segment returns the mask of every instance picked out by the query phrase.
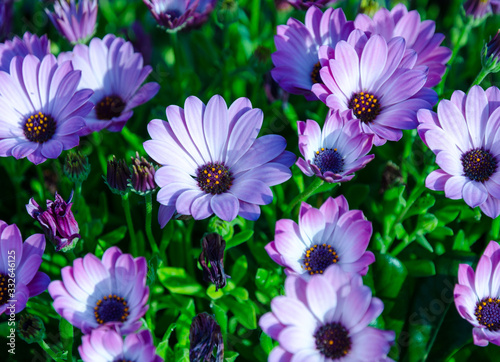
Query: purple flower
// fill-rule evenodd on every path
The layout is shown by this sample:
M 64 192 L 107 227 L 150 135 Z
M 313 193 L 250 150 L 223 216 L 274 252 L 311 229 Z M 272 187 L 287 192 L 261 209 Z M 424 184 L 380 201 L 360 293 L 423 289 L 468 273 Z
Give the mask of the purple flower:
M 379 34 L 389 41 L 394 37 L 402 36 L 405 40 L 407 49 L 413 49 L 417 54 L 417 60 L 414 67 L 423 66 L 427 66 L 429 70 L 425 87 L 434 87 L 439 83 L 446 69 L 446 65 L 452 54 L 451 49 L 445 47 L 439 46 L 443 41 L 445 36 L 439 33 L 435 34 L 435 22 L 430 20 L 421 21 L 419 13 L 415 10 L 409 12 L 404 4 L 398 4 L 390 11 L 384 8 L 382 8 L 371 18 L 365 14 L 358 14 L 354 22 L 356 28 L 375 34 Z
M 468 0 L 463 4 L 466 14 L 476 19 L 484 17 L 487 14 L 493 13 L 496 14 L 500 12 L 500 0 Z
M 129 192 L 129 186 L 128 181 L 131 177 L 131 173 L 129 168 L 126 163 L 124 159 L 117 160 L 115 155 L 112 159 L 108 161 L 107 166 L 107 173 L 105 182 L 113 193 L 118 194 L 123 196 Z
M 47 239 L 52 243 L 57 251 L 61 250 L 66 251 L 73 249 L 77 242 L 81 237 L 79 234 L 79 227 L 71 210 L 73 203 L 71 202 L 73 195 L 73 190 L 67 202 L 56 192 L 55 197 L 55 201 L 49 200 L 45 201 L 48 209 L 44 211 L 32 197 L 26 207 L 26 208 L 31 217 L 39 221 Z
M 23 244 L 22 236 L 16 224 L 9 225 L 0 219 L 0 315 L 4 313 L 6 314 L 19 313 L 24 309 L 29 298 L 39 295 L 46 290 L 50 282 L 50 278 L 45 273 L 38 271 L 42 261 L 42 256 L 45 249 L 45 237 L 41 234 L 35 234 L 27 238 Z M 13 294 L 11 294 L 11 289 L 15 289 Z M 14 288 L 10 286 L 15 283 Z
M 323 274 L 315 275 L 307 281 L 299 276 L 291 275 L 285 279 L 285 295 L 276 297 L 271 302 L 271 312 L 264 314 L 258 323 L 265 333 L 279 342 L 279 346 L 275 347 L 269 355 L 269 362 L 308 361 L 329 361 L 333 360 L 352 361 L 385 361 L 396 334 L 392 331 L 385 331 L 367 326 L 381 314 L 384 306 L 381 300 L 373 297 L 369 287 L 362 285 L 361 276 L 344 272 L 339 266 L 330 266 Z
M 128 334 L 124 340 L 118 328 L 111 328 L 104 326 L 94 330 L 82 337 L 82 345 L 78 347 L 79 352 L 81 357 L 84 362 L 132 361 L 157 362 L 163 362 L 162 358 L 156 354 L 156 349 L 153 343 L 152 333 L 146 329 L 136 333 Z
M 495 87 L 491 87 L 485 91 L 479 86 L 473 86 L 467 95 L 461 91 L 455 91 L 450 100 L 443 100 L 438 104 L 437 114 L 428 110 L 422 110 L 418 112 L 418 119 L 420 123 L 418 130 L 421 137 L 428 146 L 436 155 L 436 163 L 441 168 L 430 173 L 426 180 L 426 187 L 436 191 L 444 191 L 447 198 L 454 199 L 463 199 L 471 207 L 479 206 L 486 215 L 495 219 L 500 213 L 500 173 L 498 167 L 500 160 L 500 135 L 496 132 L 500 125 L 500 90 Z
M 496 345 L 500 345 L 500 280 L 499 276 L 500 268 L 500 247 L 496 241 L 490 241 L 486 249 L 480 259 L 475 272 L 468 264 L 460 264 L 458 274 L 458 284 L 455 285 L 454 292 L 454 297 L 455 303 L 458 313 L 474 327 L 472 332 L 474 343 L 479 346 L 487 346 L 490 342 Z
M 326 46 L 320 48 L 320 56 L 323 66 L 320 71 L 321 78 L 325 84 L 318 83 L 313 85 L 312 90 L 328 107 L 342 111 L 349 109 L 358 120 L 364 133 L 375 134 L 374 143 L 377 147 L 383 144 L 388 140 L 397 142 L 402 136 L 402 129 L 415 129 L 418 125 L 416 114 L 418 110 L 423 108 L 430 109 L 437 101 L 437 95 L 432 89 L 424 88 L 427 78 L 427 68 L 421 66 L 412 68 L 418 58 L 416 52 L 406 50 L 405 41 L 402 37 L 392 38 L 388 43 L 381 35 L 374 35 L 369 38 L 362 30 L 354 30 L 350 35 L 347 41 L 339 41 L 334 49 Z
M 26 157 L 35 164 L 40 164 L 48 158 L 57 158 L 63 150 L 71 149 L 79 144 L 79 132 L 85 125 L 84 118 L 94 105 L 88 101 L 92 94 L 91 89 L 76 90 L 81 78 L 81 72 L 73 70 L 72 62 L 64 62 L 58 65 L 53 55 L 46 55 L 41 61 L 34 55 L 29 54 L 25 57 L 16 57 L 11 61 L 10 74 L 0 70 L 0 138 L 0 157 L 12 156 L 18 159 Z
M 274 39 L 277 51 L 271 55 L 275 68 L 271 71 L 273 77 L 285 91 L 294 94 L 303 94 L 307 100 L 317 100 L 316 95 L 311 92 L 313 84 L 322 82 L 319 73 L 321 66 L 318 56 L 320 46 L 329 45 L 333 47 L 341 40 L 346 40 L 354 27 L 353 21 L 346 21 L 345 15 L 341 9 L 327 9 L 324 14 L 316 6 L 312 6 L 306 13 L 305 24 L 293 18 L 288 19 L 287 25 L 278 25 L 277 34 Z
M 152 193 L 157 187 L 154 180 L 154 176 L 156 171 L 155 167 L 150 163 L 143 157 L 139 157 L 139 153 L 136 151 L 136 158 L 131 157 L 132 161 L 132 170 L 130 178 L 130 183 L 132 190 L 140 195 L 144 196 L 148 193 Z
M 294 221 L 287 219 L 278 220 L 276 224 L 275 240 L 266 245 L 265 249 L 273 260 L 278 264 L 286 267 L 285 272 L 291 274 L 311 275 L 324 273 L 328 266 L 336 264 L 346 271 L 365 275 L 368 270 L 368 265 L 374 262 L 375 258 L 372 252 L 366 250 L 372 234 L 372 227 L 371 222 L 366 220 L 361 210 L 350 210 L 346 198 L 341 195 L 334 199 L 329 197 L 321 207 L 317 209 L 304 202 L 301 204 L 298 226 Z
M 143 59 L 140 53 L 134 52 L 132 44 L 121 38 L 116 37 L 112 34 L 108 34 L 102 40 L 98 38 L 92 39 L 89 45 L 77 44 L 72 51 L 59 56 L 58 61 L 71 60 L 75 68 L 82 71 L 82 81 L 79 88 L 91 88 L 94 92 L 91 101 L 95 104 L 95 108 L 85 117 L 86 127 L 81 134 L 88 134 L 95 131 L 99 131 L 105 128 L 113 132 L 120 132 L 133 114 L 132 109 L 150 100 L 159 90 L 159 85 L 153 81 L 140 87 L 152 70 L 151 66 L 143 66 Z
M 61 270 L 62 280 L 53 281 L 49 286 L 49 292 L 54 300 L 53 305 L 55 310 L 72 325 L 82 330 L 85 335 L 101 326 L 118 326 L 124 335 L 135 331 L 142 325 L 140 318 L 144 315 L 148 307 L 146 303 L 149 295 L 149 289 L 146 285 L 147 263 L 144 257 L 133 258 L 131 254 L 123 254 L 119 248 L 111 247 L 105 251 L 101 261 L 94 255 L 89 253 L 83 258 L 74 259 L 73 266 L 66 266 Z
M 190 329 L 189 339 L 190 341 L 190 349 L 189 356 L 191 361 L 224 362 L 224 343 L 220 327 L 212 316 L 206 313 L 201 313 L 194 317 Z M 213 356 L 214 347 L 216 350 L 216 356 Z
M 169 30 L 174 31 L 196 27 L 201 25 L 207 20 L 209 15 L 213 10 L 217 0 L 180 0 L 176 1 L 168 0 L 143 0 L 143 1 L 159 25 Z
M 13 0 L 0 0 L 0 41 L 1 41 L 10 34 L 11 30 L 12 17 L 13 7 Z
M 228 108 L 223 98 L 215 94 L 206 106 L 197 98 L 193 96 L 187 98 L 183 109 L 177 106 L 169 106 L 166 110 L 168 121 L 152 120 L 148 126 L 148 131 L 152 139 L 144 143 L 145 150 L 154 160 L 163 166 L 155 173 L 155 181 L 161 188 L 156 198 L 160 204 L 159 221 L 162 227 L 169 221 L 176 208 L 178 213 L 193 216 L 195 220 L 205 219 L 214 213 L 223 220 L 232 221 L 237 215 L 250 220 L 256 220 L 260 215 L 260 205 L 270 204 L 273 196 L 270 187 L 286 181 L 291 177 L 290 167 L 295 160 L 295 156 L 286 150 L 286 139 L 277 135 L 267 135 L 257 138 L 263 119 L 263 112 L 259 109 L 254 109 L 247 98 L 239 98 Z
M 12 59 L 16 56 L 24 57 L 29 54 L 36 56 L 41 61 L 46 55 L 50 54 L 50 42 L 44 34 L 41 38 L 36 35 L 26 32 L 21 39 L 17 36 L 12 39 L 0 44 L 0 71 L 9 72 Z
M 78 0 L 78 5 L 75 0 L 56 0 L 54 3 L 54 12 L 50 12 L 47 8 L 46 12 L 49 18 L 60 34 L 73 44 L 80 43 L 85 43 L 91 38 L 95 31 L 96 22 L 98 9 L 97 0 Z
M 202 251 L 199 258 L 200 264 L 203 270 L 203 277 L 205 281 L 215 283 L 216 291 L 220 288 L 223 288 L 226 284 L 226 278 L 231 278 L 224 272 L 224 264 L 223 260 L 226 243 L 222 236 L 216 233 L 211 233 L 204 236 L 202 240 Z
M 313 6 L 315 6 L 319 8 L 338 2 L 340 0 L 287 0 L 287 2 L 297 9 L 301 10 L 305 10 Z
M 354 119 L 350 111 L 339 112 L 331 111 L 327 117 L 322 131 L 317 122 L 310 120 L 306 122 L 298 121 L 299 149 L 304 158 L 299 158 L 296 165 L 308 176 L 316 176 L 330 183 L 349 181 L 354 177 L 354 173 L 362 168 L 376 156 L 366 154 L 371 150 L 373 143 L 373 135 L 367 135 L 361 131 L 358 120 Z

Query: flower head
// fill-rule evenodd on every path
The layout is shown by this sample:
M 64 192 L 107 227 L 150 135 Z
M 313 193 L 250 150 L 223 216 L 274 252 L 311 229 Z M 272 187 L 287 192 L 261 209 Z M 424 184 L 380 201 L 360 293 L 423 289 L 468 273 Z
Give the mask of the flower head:
M 156 170 L 154 166 L 150 163 L 143 157 L 139 157 L 139 153 L 136 151 L 136 158 L 132 157 L 132 170 L 130 178 L 130 184 L 133 191 L 141 195 L 153 192 L 157 187 L 155 183 L 154 178 Z
M 296 165 L 308 176 L 316 175 L 328 182 L 343 182 L 348 181 L 354 177 L 354 173 L 362 168 L 376 156 L 366 154 L 371 150 L 373 142 L 373 135 L 369 135 L 362 132 L 357 120 L 353 117 L 351 112 L 347 111 L 342 112 L 334 111 L 329 113 L 322 131 L 317 122 L 310 120 L 298 122 L 299 142 L 299 149 L 304 158 L 299 158 Z
M 418 112 L 418 119 L 420 123 L 418 130 L 421 137 L 428 146 L 436 155 L 436 163 L 441 168 L 430 173 L 426 180 L 426 187 L 436 191 L 444 191 L 447 198 L 456 199 L 463 199 L 471 207 L 479 206 L 484 213 L 490 217 L 495 218 L 500 214 L 500 170 L 498 166 L 500 162 L 500 135 L 496 132 L 500 125 L 500 90 L 494 86 L 485 91 L 479 86 L 473 86 L 467 95 L 461 91 L 455 91 L 450 100 L 443 100 L 438 104 L 437 114 L 429 110 L 422 110 Z
M 45 238 L 43 234 L 35 234 L 27 238 L 24 243 L 18 227 L 14 224 L 9 225 L 0 219 L 0 315 L 3 314 L 19 313 L 24 309 L 29 298 L 36 296 L 46 290 L 50 282 L 50 278 L 45 273 L 38 271 L 42 262 L 42 258 L 45 248 Z M 15 271 L 15 277 L 13 280 L 9 275 L 13 268 Z
M 486 15 L 492 13 L 496 14 L 500 12 L 500 0 L 467 0 L 463 5 L 467 15 L 471 16 L 476 19 L 482 18 Z
M 188 29 L 202 25 L 207 20 L 209 15 L 214 8 L 217 1 L 215 0 L 180 0 L 176 1 L 166 0 L 143 0 L 143 1 L 159 25 L 170 31 L 177 31 L 183 29 Z
M 20 315 L 19 319 L 16 324 L 16 329 L 18 334 L 20 338 L 29 344 L 33 343 L 37 343 L 45 338 L 45 327 L 43 322 L 41 318 L 35 315 L 27 313 L 24 313 Z
M 275 68 L 271 71 L 273 77 L 285 91 L 294 94 L 302 94 L 309 100 L 316 100 L 317 96 L 310 91 L 314 83 L 322 83 L 319 73 L 321 66 L 318 55 L 320 46 L 327 45 L 334 47 L 338 41 L 347 39 L 354 27 L 353 21 L 347 21 L 343 9 L 327 9 L 324 13 L 313 5 L 306 13 L 305 24 L 293 18 L 288 19 L 287 25 L 278 25 L 275 40 L 277 51 L 271 55 Z
M 500 345 L 500 282 L 497 276 L 500 268 L 500 247 L 498 243 L 491 240 L 480 259 L 475 272 L 468 264 L 460 264 L 458 274 L 458 284 L 455 285 L 454 292 L 454 297 L 455 303 L 458 313 L 474 327 L 472 331 L 474 343 L 479 346 L 487 346 L 490 342 L 496 345 Z
M 190 329 L 189 339 L 190 341 L 190 350 L 189 355 L 190 361 L 207 361 L 222 362 L 224 359 L 224 345 L 221 330 L 215 319 L 207 313 L 201 313 L 194 317 Z M 214 348 L 216 348 L 216 354 L 214 357 L 213 354 Z
M 26 31 L 22 39 L 16 36 L 12 40 L 8 40 L 3 43 L 0 43 L 0 71 L 9 72 L 12 59 L 16 56 L 24 57 L 31 54 L 37 57 L 41 61 L 46 55 L 50 54 L 50 42 L 46 35 L 39 37 Z
M 320 48 L 320 58 L 323 66 L 320 71 L 321 78 L 325 84 L 315 83 L 311 89 L 328 107 L 342 111 L 351 110 L 354 117 L 358 119 L 363 132 L 375 135 L 374 144 L 378 146 L 384 144 L 387 140 L 396 141 L 402 137 L 402 129 L 415 129 L 418 125 L 416 114 L 419 109 L 430 109 L 437 101 L 437 94 L 432 90 L 424 87 L 427 77 L 427 67 L 413 67 L 417 59 L 417 53 L 411 50 L 407 51 L 404 38 L 399 37 L 393 38 L 388 42 L 380 35 L 369 36 L 360 30 L 354 30 L 346 41 L 339 41 L 334 49 L 326 46 Z
M 50 12 L 47 8 L 46 12 L 49 18 L 60 34 L 64 36 L 69 41 L 74 44 L 79 43 L 86 43 L 91 38 L 95 31 L 95 27 L 97 18 L 98 7 L 97 0 L 78 0 L 78 4 L 76 0 L 56 0 L 54 3 L 54 12 Z
M 487 69 L 491 72 L 500 72 L 500 30 L 498 30 L 497 34 L 484 46 L 481 59 L 483 68 Z
M 319 8 L 338 2 L 338 0 L 287 0 L 287 2 L 297 9 L 301 10 L 305 10 L 313 6 L 315 6 Z
M 73 183 L 82 182 L 86 180 L 90 172 L 91 168 L 87 157 L 82 155 L 79 151 L 69 151 L 66 156 L 63 169 L 64 173 Z
M 89 45 L 77 44 L 71 52 L 61 54 L 58 59 L 60 62 L 64 60 L 71 60 L 75 68 L 82 71 L 82 79 L 79 88 L 91 88 L 94 92 L 91 100 L 95 105 L 94 109 L 85 117 L 86 127 L 80 134 L 86 134 L 104 129 L 114 132 L 121 131 L 133 114 L 132 109 L 148 101 L 155 96 L 159 89 L 159 85 L 153 82 L 142 85 L 145 80 L 152 70 L 151 66 L 143 66 L 143 59 L 140 53 L 134 52 L 132 44 L 109 33 L 102 40 L 98 38 L 92 39 Z
M 291 275 L 285 279 L 285 295 L 276 297 L 271 302 L 271 312 L 264 314 L 258 323 L 265 333 L 279 342 L 279 346 L 275 347 L 269 356 L 269 361 L 329 361 L 333 360 L 360 361 L 384 361 L 394 341 L 395 335 L 393 331 L 385 331 L 367 326 L 381 314 L 384 306 L 381 300 L 373 297 L 369 287 L 362 285 L 361 276 L 344 272 L 339 266 L 330 266 L 323 274 L 314 276 L 307 281 L 299 276 Z
M 372 232 L 371 222 L 366 220 L 361 210 L 350 210 L 347 201 L 343 195 L 334 199 L 329 197 L 319 209 L 314 208 L 308 204 L 303 202 L 300 209 L 298 226 L 294 221 L 287 219 L 277 220 L 276 227 L 275 240 L 270 242 L 265 248 L 272 259 L 277 263 L 286 267 L 287 274 L 301 274 L 305 276 L 324 273 L 327 268 L 333 264 L 339 265 L 343 270 L 363 275 L 367 273 L 369 264 L 374 262 L 375 258 L 372 252 L 366 250 L 370 240 Z
M 53 281 L 49 286 L 49 292 L 54 300 L 53 305 L 55 310 L 72 325 L 82 330 L 84 335 L 101 326 L 118 326 L 122 334 L 128 334 L 138 329 L 142 324 L 140 319 L 145 313 L 148 307 L 146 303 L 149 295 L 149 289 L 146 285 L 147 269 L 147 263 L 144 257 L 133 258 L 130 254 L 124 254 L 118 247 L 111 247 L 105 251 L 101 260 L 94 255 L 89 253 L 85 257 L 75 259 L 72 266 L 66 266 L 61 270 L 62 280 Z
M 202 266 L 203 272 L 203 277 L 205 281 L 214 283 L 216 287 L 216 292 L 219 288 L 223 288 L 226 284 L 226 277 L 230 277 L 225 274 L 223 260 L 226 243 L 222 236 L 216 233 L 211 233 L 204 236 L 202 240 L 202 251 L 199 258 L 200 265 Z
M 358 14 L 354 22 L 356 28 L 374 34 L 379 34 L 384 37 L 387 42 L 394 37 L 404 37 L 406 44 L 406 48 L 414 50 L 417 54 L 417 59 L 414 68 L 420 66 L 425 66 L 429 68 L 425 87 L 434 87 L 439 83 L 446 69 L 446 64 L 451 56 L 451 49 L 440 46 L 444 39 L 444 35 L 439 33 L 435 33 L 435 22 L 430 20 L 421 21 L 420 15 L 416 10 L 408 11 L 404 4 L 398 4 L 390 11 L 385 8 L 381 8 L 378 12 L 374 14 L 373 19 L 364 14 Z
M 40 61 L 34 54 L 23 57 L 15 57 L 11 62 L 10 73 L 0 71 L 0 133 L 0 157 L 12 156 L 18 159 L 26 157 L 35 164 L 40 164 L 48 158 L 57 158 L 63 150 L 71 149 L 79 144 L 79 131 L 86 125 L 83 118 L 94 105 L 88 101 L 93 92 L 88 89 L 76 90 L 82 74 L 74 70 L 70 61 L 58 65 L 53 55 L 47 55 Z
M 156 362 L 163 362 L 162 358 L 156 354 L 156 349 L 153 343 L 152 333 L 146 329 L 138 332 L 129 334 L 123 339 L 121 331 L 117 328 L 113 328 L 105 326 L 94 330 L 82 337 L 82 343 L 78 348 L 81 357 L 84 362 L 111 361 L 133 361 Z
M 112 159 L 108 161 L 107 166 L 107 170 L 106 183 L 112 192 L 121 195 L 127 194 L 129 190 L 129 186 L 128 181 L 131 177 L 131 173 L 129 168 L 126 163 L 124 159 L 117 160 L 115 155 Z
M 79 226 L 75 219 L 71 208 L 73 204 L 71 201 L 74 193 L 72 192 L 67 202 L 56 191 L 55 201 L 47 200 L 47 210 L 44 211 L 36 202 L 32 197 L 26 207 L 26 208 L 31 217 L 39 221 L 47 239 L 52 243 L 57 251 L 63 250 L 64 251 L 72 250 L 75 246 L 77 242 L 81 237 L 79 234 Z
M 163 228 L 177 208 L 178 213 L 192 216 L 198 220 L 207 218 L 214 213 L 223 220 L 230 221 L 239 215 L 246 219 L 255 220 L 260 216 L 260 206 L 271 202 L 273 197 L 270 187 L 282 183 L 291 177 L 290 167 L 295 160 L 295 156 L 285 150 L 286 142 L 283 137 L 276 135 L 267 135 L 257 138 L 264 117 L 260 109 L 254 109 L 247 98 L 239 98 L 228 108 L 223 98 L 215 94 L 206 105 L 194 96 L 187 98 L 183 109 L 177 106 L 169 106 L 166 110 L 168 121 L 152 120 L 148 126 L 148 131 L 152 139 L 144 143 L 145 150 L 155 161 L 162 165 L 155 174 L 155 181 L 161 188 L 156 198 L 161 205 L 158 219 Z
M 12 21 L 13 4 L 13 0 L 1 0 L 0 3 L 0 41 L 3 41 L 4 38 L 10 34 Z

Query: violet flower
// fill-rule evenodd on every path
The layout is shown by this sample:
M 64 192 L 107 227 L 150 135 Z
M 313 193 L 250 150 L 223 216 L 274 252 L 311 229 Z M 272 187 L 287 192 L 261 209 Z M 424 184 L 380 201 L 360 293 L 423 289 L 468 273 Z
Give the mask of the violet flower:
M 56 0 L 54 3 L 54 12 L 51 12 L 47 9 L 45 10 L 49 18 L 60 34 L 73 44 L 80 43 L 85 43 L 94 35 L 96 23 L 98 8 L 97 0 Z
M 38 271 L 42 262 L 42 258 L 45 248 L 45 238 L 43 234 L 35 234 L 27 238 L 24 243 L 18 227 L 14 224 L 9 225 L 0 219 L 0 315 L 5 314 L 9 315 L 13 313 L 16 314 L 20 312 L 24 309 L 29 298 L 39 295 L 46 290 L 50 282 L 50 278 L 45 273 Z
M 286 139 L 277 135 L 267 135 L 257 138 L 263 121 L 263 112 L 259 109 L 253 109 L 248 98 L 239 98 L 228 108 L 223 98 L 215 94 L 206 105 L 193 96 L 187 98 L 183 109 L 172 105 L 166 108 L 168 122 L 153 119 L 148 126 L 148 131 L 153 140 L 144 141 L 144 149 L 157 162 L 163 166 L 156 171 L 155 180 L 161 189 L 156 196 L 160 205 L 159 222 L 162 227 L 170 220 L 176 209 L 179 214 L 191 215 L 197 220 L 205 219 L 214 213 L 220 218 L 226 221 L 231 221 L 239 215 L 250 220 L 256 220 L 260 215 L 260 205 L 270 204 L 273 197 L 270 187 L 286 181 L 291 177 L 290 167 L 295 161 L 295 156 L 286 150 Z
M 472 208 L 479 206 L 484 213 L 491 218 L 495 218 L 500 215 L 500 170 L 498 166 L 500 162 L 500 134 L 496 132 L 500 127 L 500 90 L 496 87 L 491 87 L 485 91 L 478 85 L 472 87 L 467 95 L 461 91 L 455 91 L 449 100 L 440 101 L 436 113 L 429 110 L 420 110 L 418 114 L 419 126 L 418 131 L 425 144 L 436 154 L 436 163 L 441 168 L 432 172 L 426 178 L 426 187 L 436 191 L 444 191 L 446 197 L 454 200 L 462 199 Z
M 482 18 L 486 15 L 491 13 L 496 14 L 500 12 L 500 0 L 467 0 L 463 5 L 464 8 L 467 15 L 471 16 L 476 19 Z
M 32 197 L 26 207 L 26 208 L 31 217 L 37 220 L 41 225 L 46 237 L 54 246 L 56 251 L 68 251 L 73 249 L 80 238 L 78 222 L 75 219 L 71 208 L 73 204 L 71 201 L 73 196 L 73 190 L 67 202 L 56 192 L 54 201 L 50 200 L 46 200 L 47 210 L 44 211 L 36 202 Z
M 9 72 L 12 59 L 16 56 L 24 57 L 31 53 L 41 61 L 46 55 L 51 54 L 50 49 L 50 42 L 45 34 L 39 38 L 37 35 L 26 32 L 22 39 L 16 36 L 12 40 L 8 40 L 3 43 L 0 43 L 0 71 Z
M 265 314 L 260 318 L 259 325 L 267 335 L 278 341 L 279 345 L 272 350 L 269 356 L 269 362 L 310 361 L 386 361 L 388 352 L 395 339 L 395 333 L 367 326 L 382 313 L 384 306 L 381 300 L 373 297 L 369 287 L 362 285 L 361 275 L 344 272 L 339 266 L 332 265 L 322 274 L 314 275 L 307 281 L 299 276 L 291 275 L 285 279 L 285 295 L 275 297 L 271 302 L 271 312 Z
M 321 130 L 317 122 L 310 120 L 303 122 L 298 120 L 299 149 L 304 158 L 299 158 L 296 164 L 306 176 L 316 175 L 327 182 L 345 182 L 352 179 L 355 172 L 365 167 L 375 156 L 366 154 L 371 150 L 373 143 L 373 135 L 363 134 L 358 122 L 352 115 L 351 111 L 330 111 Z
M 117 327 L 113 328 L 105 326 L 94 330 L 82 337 L 82 343 L 78 348 L 81 357 L 84 362 L 130 361 L 153 362 L 163 362 L 162 358 L 156 354 L 156 348 L 153 343 L 152 333 L 146 329 L 138 332 L 129 334 L 123 339 L 121 332 Z
M 472 331 L 474 344 L 481 346 L 487 346 L 490 342 L 496 345 L 500 345 L 500 279 L 498 278 L 500 270 L 500 245 L 495 241 L 490 241 L 486 249 L 480 259 L 475 272 L 472 267 L 466 264 L 460 264 L 458 274 L 458 284 L 455 285 L 454 292 L 454 299 L 457 310 L 461 317 L 468 321 L 474 327 Z
M 0 41 L 2 41 L 10 34 L 11 30 L 12 20 L 13 6 L 14 0 L 0 0 Z
M 125 254 L 117 247 L 111 247 L 104 252 L 101 260 L 94 255 L 89 253 L 85 257 L 75 259 L 72 266 L 66 266 L 61 271 L 62 280 L 53 281 L 48 288 L 50 294 L 54 300 L 53 306 L 57 313 L 74 326 L 82 330 L 83 334 L 89 334 L 92 330 L 102 326 L 117 326 L 124 335 L 136 331 L 142 324 L 141 320 L 148 308 L 147 301 L 149 294 L 149 289 L 146 285 L 147 269 L 147 263 L 144 257 L 133 258 L 131 254 Z
M 206 313 L 201 313 L 194 317 L 190 329 L 189 339 L 190 341 L 190 350 L 189 355 L 190 361 L 222 362 L 224 359 L 224 343 L 220 327 L 212 316 Z M 214 348 L 216 348 L 215 357 L 213 354 Z
M 205 281 L 215 283 L 216 291 L 220 288 L 223 288 L 226 284 L 226 278 L 230 278 L 230 276 L 226 275 L 224 269 L 224 264 L 223 260 L 226 243 L 222 236 L 216 233 L 211 233 L 204 236 L 202 240 L 202 251 L 199 258 L 200 265 L 202 266 L 203 272 L 203 277 Z M 207 265 L 210 264 L 210 267 Z
M 345 197 L 341 195 L 336 198 L 329 197 L 321 207 L 317 209 L 304 202 L 300 207 L 298 224 L 288 219 L 277 220 L 276 227 L 275 240 L 266 245 L 265 249 L 273 260 L 280 265 L 284 266 L 286 274 L 300 274 L 306 278 L 310 275 L 321 274 L 331 265 L 336 264 L 346 271 L 366 275 L 369 265 L 375 261 L 374 253 L 366 250 L 372 234 L 372 227 L 371 222 L 366 220 L 361 210 L 349 210 L 349 206 Z

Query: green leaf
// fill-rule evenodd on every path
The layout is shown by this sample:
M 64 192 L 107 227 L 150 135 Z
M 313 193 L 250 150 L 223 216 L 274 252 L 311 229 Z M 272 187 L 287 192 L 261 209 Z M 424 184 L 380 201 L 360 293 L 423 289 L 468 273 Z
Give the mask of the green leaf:
M 220 306 L 215 303 L 211 303 L 211 307 L 217 321 L 217 322 L 221 328 L 221 331 L 224 337 L 227 333 L 228 323 L 228 319 L 227 312 Z
M 404 219 L 406 219 L 414 215 L 427 213 L 428 209 L 432 207 L 435 203 L 435 199 L 432 195 L 428 194 L 425 195 L 420 197 L 415 201 L 415 202 L 410 209 L 406 214 Z
M 274 347 L 273 342 L 270 336 L 269 336 L 265 333 L 261 333 L 260 338 L 260 344 L 266 354 L 269 355 L 269 354 Z
M 73 341 L 73 336 L 74 334 L 73 327 L 66 319 L 62 318 L 61 317 L 59 324 L 59 328 L 61 340 L 63 347 L 69 353 L 67 354 L 72 355 Z
M 125 236 L 127 232 L 127 227 L 123 225 L 123 226 L 119 227 L 116 229 L 106 234 L 101 236 L 98 240 L 108 245 L 113 245 L 117 243 L 122 240 Z
M 182 268 L 168 267 L 162 267 L 157 270 L 157 274 L 160 281 L 171 293 L 174 293 L 190 295 L 196 295 L 201 296 L 202 287 L 190 276 L 186 272 L 186 270 Z
M 234 351 L 229 351 L 225 353 L 225 361 L 228 362 L 234 362 L 239 355 L 239 353 Z
M 429 260 L 412 260 L 408 261 L 403 262 L 408 271 L 411 276 L 418 277 L 423 277 L 432 276 L 436 274 L 436 269 L 433 261 Z
M 408 272 L 406 268 L 402 262 L 396 258 L 388 254 L 376 254 L 376 261 L 373 265 L 374 280 L 376 291 L 376 296 L 384 298 L 396 298 L 407 276 Z
M 238 284 L 243 278 L 246 275 L 248 266 L 247 258 L 245 255 L 241 255 L 235 262 L 232 267 L 230 277 L 231 275 L 231 280 L 236 284 Z
M 227 250 L 234 247 L 239 245 L 247 241 L 253 236 L 254 232 L 253 230 L 245 230 L 241 232 L 234 236 L 226 242 L 226 250 Z
M 355 209 L 364 202 L 369 194 L 370 188 L 368 185 L 360 184 L 355 184 L 346 190 L 345 195 L 346 198 L 349 202 L 350 209 Z
M 156 352 L 159 356 L 166 356 L 167 353 L 170 348 L 169 345 L 169 340 L 172 333 L 176 327 L 176 323 L 171 323 L 167 329 L 163 337 L 161 342 L 159 343 L 157 347 Z
M 229 306 L 229 309 L 234 315 L 240 324 L 242 324 L 245 328 L 250 329 L 257 329 L 256 308 L 252 301 L 239 302 L 231 298 L 228 298 L 223 301 Z

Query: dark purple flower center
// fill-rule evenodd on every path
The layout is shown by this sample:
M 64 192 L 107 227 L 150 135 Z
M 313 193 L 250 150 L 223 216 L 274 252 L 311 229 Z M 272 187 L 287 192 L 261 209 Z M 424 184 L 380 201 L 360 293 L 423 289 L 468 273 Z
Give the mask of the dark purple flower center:
M 312 247 L 306 250 L 303 259 L 303 267 L 310 275 L 317 274 L 321 274 L 325 271 L 327 267 L 333 264 L 338 262 L 339 258 L 337 254 L 331 245 L 325 244 L 316 245 Z
M 313 162 L 319 169 L 323 173 L 328 172 L 339 173 L 343 171 L 344 161 L 341 155 L 338 153 L 336 148 L 330 149 L 320 148 L 322 149 L 316 152 Z
M 353 110 L 354 115 L 361 121 L 365 123 L 369 123 L 375 120 L 375 119 L 380 113 L 380 104 L 377 98 L 372 94 L 365 92 L 361 92 L 353 95 L 348 105 L 349 109 Z
M 198 168 L 197 173 L 196 181 L 198 182 L 198 186 L 204 191 L 213 195 L 222 193 L 228 190 L 232 185 L 233 178 L 230 172 L 224 164 L 216 163 L 209 163 L 204 166 Z
M 44 143 L 52 138 L 56 131 L 56 123 L 53 117 L 47 114 L 41 112 L 30 116 L 26 121 L 23 127 L 24 134 L 27 139 L 32 142 L 40 143 Z
M 483 300 L 477 303 L 475 313 L 476 318 L 479 323 L 487 327 L 491 331 L 496 331 L 500 330 L 500 299 L 496 298 L 484 298 Z
M 320 62 L 317 62 L 314 66 L 312 71 L 311 74 L 311 79 L 313 84 L 314 84 L 318 83 L 323 84 L 320 74 L 321 65 Z
M 341 324 L 337 322 L 333 322 L 325 325 L 318 329 L 314 335 L 316 342 L 316 347 L 325 357 L 333 359 L 341 358 L 348 354 L 351 348 L 351 340 L 345 327 Z
M 110 294 L 107 296 L 102 297 L 104 298 L 98 300 L 94 309 L 94 313 L 96 320 L 99 324 L 102 324 L 110 322 L 125 322 L 129 315 L 129 309 L 126 301 L 124 298 L 114 295 Z
M 4 304 L 9 300 L 8 285 L 8 276 L 4 274 L 0 273 L 0 306 Z
M 115 117 L 119 117 L 125 108 L 126 104 L 120 96 L 114 95 L 110 95 L 112 96 L 107 96 L 102 99 L 96 104 L 95 109 L 96 114 L 98 119 L 103 120 L 110 120 Z
M 461 160 L 463 168 L 465 174 L 470 180 L 482 182 L 488 181 L 491 175 L 496 171 L 497 167 L 497 163 L 494 157 L 487 151 L 481 148 L 476 148 L 462 155 Z

